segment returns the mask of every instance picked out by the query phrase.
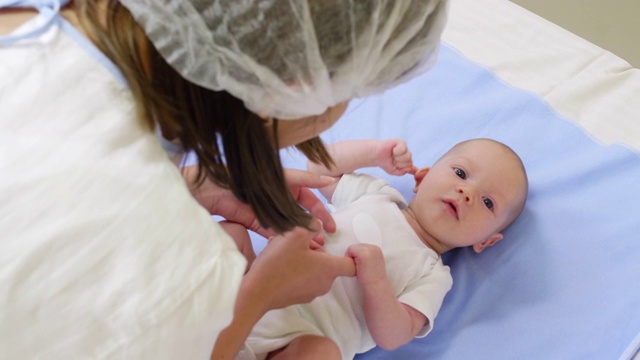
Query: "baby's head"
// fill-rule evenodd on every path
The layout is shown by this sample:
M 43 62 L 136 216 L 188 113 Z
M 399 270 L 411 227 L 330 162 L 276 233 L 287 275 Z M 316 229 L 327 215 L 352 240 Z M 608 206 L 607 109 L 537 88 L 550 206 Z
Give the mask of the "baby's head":
M 454 248 L 472 246 L 477 253 L 503 239 L 502 231 L 514 221 L 522 212 L 528 193 L 528 181 L 524 165 L 516 153 L 506 145 L 491 139 L 472 139 L 457 144 L 446 153 L 430 168 L 421 169 L 415 174 L 416 181 L 415 196 L 409 204 L 409 210 L 423 231 L 422 237 L 426 243 L 440 254 Z

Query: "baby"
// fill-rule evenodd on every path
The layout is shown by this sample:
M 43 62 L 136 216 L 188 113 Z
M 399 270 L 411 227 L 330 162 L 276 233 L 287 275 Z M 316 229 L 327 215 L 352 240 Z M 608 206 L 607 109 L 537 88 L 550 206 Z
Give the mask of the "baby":
M 308 170 L 324 175 L 340 178 L 335 184 L 319 190 L 328 199 L 338 230 L 333 234 L 326 234 L 324 250 L 329 253 L 351 257 L 355 262 L 357 273 L 356 278 L 338 278 L 329 293 L 310 302 L 268 312 L 253 330 L 239 359 L 349 359 L 378 345 L 384 349 L 394 349 L 430 332 L 444 297 L 453 284 L 449 268 L 442 263 L 440 255 L 450 249 L 471 246 L 477 254 L 504 238 L 501 232 L 522 213 L 528 192 L 528 180 L 521 159 L 506 145 L 490 139 L 474 139 L 459 143 L 442 156 L 432 167 L 417 169 L 413 164 L 410 152 L 403 140 L 368 140 L 339 142 L 328 147 L 335 163 L 331 169 L 314 163 L 308 163 Z M 401 194 L 381 179 L 368 175 L 351 173 L 356 169 L 376 165 L 392 175 L 413 174 L 416 182 L 413 199 L 407 204 Z

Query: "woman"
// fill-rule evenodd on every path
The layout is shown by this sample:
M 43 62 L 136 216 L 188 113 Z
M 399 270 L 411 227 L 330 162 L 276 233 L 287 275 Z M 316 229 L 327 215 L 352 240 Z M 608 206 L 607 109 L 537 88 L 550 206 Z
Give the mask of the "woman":
M 432 65 L 444 21 L 444 1 L 159 1 L 77 1 L 61 8 L 58 0 L 0 2 L 15 8 L 0 13 L 0 76 L 3 80 L 0 90 L 0 171 L 8 175 L 0 185 L 0 229 L 3 233 L 0 270 L 1 358 L 68 357 L 200 358 L 208 356 L 217 337 L 213 357 L 230 358 L 237 352 L 253 324 L 269 309 L 307 301 L 328 290 L 336 276 L 355 274 L 352 262 L 308 249 L 319 226 L 296 200 L 312 210 L 330 232 L 334 223 L 305 186 L 323 186 L 327 183 L 306 173 L 283 172 L 277 149 L 296 144 L 312 161 L 331 162 L 317 135 L 337 121 L 351 98 L 376 93 L 416 76 Z M 276 234 L 243 278 L 244 261 L 231 241 L 201 207 L 270 236 Z M 163 141 L 166 150 L 193 151 L 199 165 L 183 169 L 184 180 L 159 145 Z M 29 9 L 16 10 L 15 6 L 36 7 L 40 15 Z M 155 131 L 171 141 L 155 139 Z

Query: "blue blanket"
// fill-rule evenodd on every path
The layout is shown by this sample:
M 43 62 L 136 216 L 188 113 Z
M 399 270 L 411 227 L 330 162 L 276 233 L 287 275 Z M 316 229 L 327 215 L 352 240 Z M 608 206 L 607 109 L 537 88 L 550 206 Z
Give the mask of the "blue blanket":
M 538 97 L 503 83 L 490 72 L 469 61 L 445 45 L 437 65 L 431 72 L 378 96 L 352 101 L 343 119 L 322 136 L 328 143 L 346 139 L 399 137 L 408 141 L 417 167 L 429 165 L 455 143 L 469 138 L 490 137 L 508 144 L 522 157 L 530 177 L 530 196 L 524 213 L 505 233 L 504 240 L 481 254 L 465 249 L 451 251 L 443 257 L 452 270 L 455 285 L 446 297 L 432 333 L 392 352 L 375 349 L 356 358 L 360 360 L 387 359 L 605 359 L 631 358 L 640 344 L 640 248 L 640 155 L 622 145 L 602 146 L 570 121 L 561 117 Z M 414 181 L 410 176 L 392 177 L 376 169 L 365 169 L 370 173 L 386 178 L 410 200 Z M 296 151 L 283 151 L 286 166 L 304 168 L 304 160 Z

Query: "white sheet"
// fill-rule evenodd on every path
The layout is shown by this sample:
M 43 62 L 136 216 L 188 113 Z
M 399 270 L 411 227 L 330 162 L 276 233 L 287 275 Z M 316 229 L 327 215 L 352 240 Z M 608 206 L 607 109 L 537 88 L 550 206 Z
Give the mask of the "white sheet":
M 609 348 L 606 358 L 639 359 L 640 335 L 634 338 L 638 331 L 639 278 L 638 215 L 640 126 L 640 71 L 614 55 L 507 1 L 493 0 L 457 0 L 452 2 L 450 17 L 443 39 L 447 46 L 490 72 L 504 83 L 535 95 L 541 107 L 507 96 L 498 88 L 494 98 L 475 91 L 486 90 L 487 78 L 479 72 L 474 79 L 456 78 L 456 72 L 434 73 L 430 83 L 425 79 L 423 85 L 406 88 L 357 104 L 346 120 L 376 116 L 378 131 L 370 133 L 354 122 L 355 131 L 349 134 L 345 128 L 328 135 L 329 141 L 356 136 L 415 136 L 414 132 L 422 133 L 417 117 L 429 122 L 436 118 L 443 122 L 427 130 L 438 131 L 445 140 L 427 135 L 424 142 L 450 141 L 457 136 L 480 135 L 501 137 L 512 142 L 525 157 L 531 171 L 533 197 L 523 219 L 509 231 L 518 235 L 519 247 L 493 251 L 492 260 L 507 261 L 511 273 L 495 270 L 491 263 L 462 251 L 451 258 L 459 279 L 463 281 L 443 306 L 442 332 L 435 331 L 432 338 L 391 353 L 375 351 L 363 355 L 361 359 L 461 358 L 460 354 L 474 353 L 478 358 L 495 358 L 508 353 L 518 358 L 588 358 Z M 453 92 L 457 95 L 468 93 L 455 101 L 433 101 L 431 89 L 448 80 L 464 82 L 468 87 Z M 420 144 L 412 148 L 420 154 L 430 154 L 442 144 Z M 507 340 L 513 332 L 525 329 L 536 332 L 523 341 L 518 337 Z M 410 99 L 420 92 L 432 108 Z M 479 281 L 489 282 L 488 289 L 480 285 L 468 286 Z M 459 109 L 441 111 L 438 106 L 451 106 Z M 615 146 L 596 145 L 623 144 L 630 152 Z M 400 189 L 407 186 L 398 180 Z M 490 351 L 499 347 L 500 354 Z M 576 133 L 575 124 L 583 130 Z
M 640 331 L 640 294 L 634 285 L 639 282 L 637 266 L 640 255 L 640 224 L 634 214 L 640 213 L 640 154 L 622 146 L 604 146 L 594 141 L 569 119 L 561 117 L 541 98 L 503 83 L 488 71 L 444 45 L 440 60 L 432 72 L 385 94 L 352 103 L 344 118 L 323 136 L 329 142 L 352 138 L 376 138 L 399 137 L 407 140 L 418 166 L 430 165 L 444 150 L 458 141 L 473 137 L 490 137 L 505 142 L 520 154 L 529 172 L 530 197 L 523 215 L 505 233 L 505 240 L 479 255 L 467 249 L 447 253 L 444 259 L 451 266 L 454 286 L 446 297 L 432 334 L 390 353 L 377 349 L 363 355 L 361 359 L 463 359 L 470 358 L 565 359 L 570 358 L 615 359 L 633 346 L 633 340 Z M 410 177 L 390 177 L 379 171 L 364 169 L 386 178 L 408 198 L 412 197 Z M 301 165 L 294 159 L 289 165 Z
M 571 119 L 582 127 L 596 139 L 606 144 L 623 143 L 640 151 L 640 71 L 613 54 L 506 0 L 453 0 L 451 4 L 449 20 L 443 36 L 444 41 L 469 59 L 488 68 L 508 84 L 532 92 L 545 100 L 560 114 Z

